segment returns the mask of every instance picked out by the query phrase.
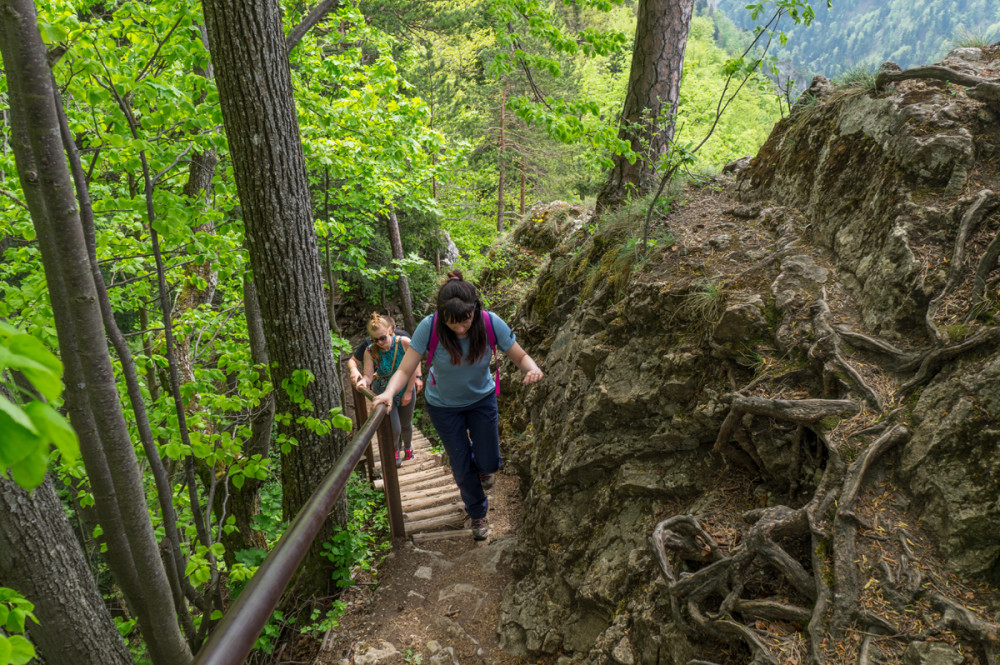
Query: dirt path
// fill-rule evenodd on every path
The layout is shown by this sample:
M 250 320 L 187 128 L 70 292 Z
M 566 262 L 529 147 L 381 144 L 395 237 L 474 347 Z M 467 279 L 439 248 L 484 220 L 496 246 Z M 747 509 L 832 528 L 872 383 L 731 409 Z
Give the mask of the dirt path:
M 438 540 L 418 546 L 409 541 L 400 546 L 383 561 L 376 572 L 377 586 L 373 591 L 366 584 L 355 587 L 345 596 L 350 608 L 338 627 L 328 635 L 314 664 L 360 665 L 409 663 L 427 665 L 511 664 L 523 662 L 503 653 L 498 645 L 497 626 L 502 591 L 511 580 L 510 559 L 521 514 L 520 492 L 517 478 L 500 473 L 489 495 L 491 535 L 487 541 L 477 542 L 468 536 Z

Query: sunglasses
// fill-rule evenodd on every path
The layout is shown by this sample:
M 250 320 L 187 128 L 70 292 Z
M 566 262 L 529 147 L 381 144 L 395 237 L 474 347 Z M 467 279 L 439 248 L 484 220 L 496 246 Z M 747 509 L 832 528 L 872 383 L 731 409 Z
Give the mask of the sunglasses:
M 389 335 L 384 335 L 382 336 L 374 339 L 375 342 L 379 343 L 383 342 L 389 338 Z

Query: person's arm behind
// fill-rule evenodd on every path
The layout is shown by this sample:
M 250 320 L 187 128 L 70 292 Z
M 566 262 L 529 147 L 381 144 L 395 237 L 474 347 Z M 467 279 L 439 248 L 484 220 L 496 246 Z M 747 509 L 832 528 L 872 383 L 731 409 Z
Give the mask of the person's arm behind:
M 372 384 L 374 373 L 374 361 L 369 347 L 369 349 L 364 352 L 364 372 L 362 377 L 358 380 L 357 384 L 359 388 L 366 388 Z
M 417 366 L 410 376 L 401 399 L 401 405 L 407 405 L 413 397 L 413 391 L 418 372 L 420 371 L 420 363 L 418 362 Z M 410 345 L 410 339 L 404 336 L 399 338 L 404 349 L 409 351 Z
M 385 391 L 375 396 L 373 403 L 373 408 L 379 404 L 385 404 L 390 412 L 392 407 L 393 396 L 401 391 L 410 381 L 421 361 L 422 355 L 411 347 L 407 349 L 403 358 L 399 366 L 390 379 L 387 387 Z

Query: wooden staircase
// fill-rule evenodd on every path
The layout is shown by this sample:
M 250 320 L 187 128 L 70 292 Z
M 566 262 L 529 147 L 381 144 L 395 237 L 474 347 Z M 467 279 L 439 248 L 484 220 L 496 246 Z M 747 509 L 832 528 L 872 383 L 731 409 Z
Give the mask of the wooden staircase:
M 430 442 L 419 430 L 414 429 L 412 445 L 413 449 L 413 459 L 404 462 L 397 470 L 406 536 L 418 544 L 444 538 L 471 538 L 471 528 L 465 528 L 466 514 L 458 489 L 454 482 L 450 469 L 443 464 L 442 455 L 431 451 Z M 376 473 L 380 474 L 381 467 L 377 445 L 373 445 Z M 378 489 L 383 489 L 383 479 L 377 478 L 374 483 Z

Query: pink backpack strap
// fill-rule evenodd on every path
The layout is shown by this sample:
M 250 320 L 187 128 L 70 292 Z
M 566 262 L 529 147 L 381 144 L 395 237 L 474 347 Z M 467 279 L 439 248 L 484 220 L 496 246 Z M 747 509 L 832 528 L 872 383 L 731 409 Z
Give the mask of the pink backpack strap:
M 497 342 L 495 333 L 492 324 L 491 317 L 488 311 L 482 310 L 487 337 L 487 339 L 494 357 L 496 355 L 497 347 Z M 495 387 L 495 392 L 498 396 L 500 392 L 499 362 L 498 361 L 496 366 Z
M 432 369 L 432 365 L 433 357 L 439 341 L 436 325 L 438 315 L 436 311 L 432 318 L 431 330 L 426 360 L 429 377 L 429 385 L 435 385 L 435 378 Z

